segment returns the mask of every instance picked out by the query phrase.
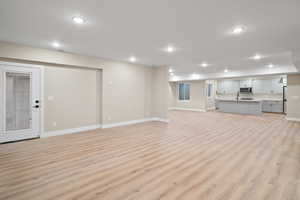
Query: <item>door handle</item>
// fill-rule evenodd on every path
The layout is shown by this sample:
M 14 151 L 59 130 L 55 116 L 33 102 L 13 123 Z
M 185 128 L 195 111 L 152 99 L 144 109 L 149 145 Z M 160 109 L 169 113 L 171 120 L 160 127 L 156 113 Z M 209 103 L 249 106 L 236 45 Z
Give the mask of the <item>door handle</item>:
M 39 105 L 35 105 L 35 106 L 32 107 L 34 108 L 39 108 Z

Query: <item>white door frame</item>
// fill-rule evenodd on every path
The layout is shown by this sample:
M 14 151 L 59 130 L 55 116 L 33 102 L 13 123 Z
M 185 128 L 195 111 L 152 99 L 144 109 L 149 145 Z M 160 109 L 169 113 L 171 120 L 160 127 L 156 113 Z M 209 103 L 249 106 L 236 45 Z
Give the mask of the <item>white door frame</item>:
M 40 107 L 39 112 L 40 112 L 39 119 L 39 137 L 44 134 L 44 104 L 45 106 L 44 99 L 44 66 L 40 65 L 31 64 L 27 64 L 11 62 L 4 62 L 0 61 L 0 68 L 4 67 L 4 66 L 8 67 L 12 67 L 19 68 L 17 67 L 24 68 L 36 68 L 40 69 L 40 81 L 39 79 L 40 85 L 40 104 L 39 102 Z M 5 120 L 1 120 L 0 125 L 0 131 L 4 131 L 4 121 Z M 4 89 L 1 83 L 0 86 L 0 92 L 4 92 L 4 91 L 5 87 Z M 4 82 L 2 75 L 0 75 L 0 80 L 2 84 Z M 3 113 L 5 112 L 0 111 L 1 112 L 0 115 L 1 118 L 4 119 Z M 1 98 L 0 102 L 3 105 L 4 98 Z M 1 144 L 1 140 L 0 142 Z
M 206 80 L 205 83 L 205 96 L 206 106 L 206 110 L 215 110 L 216 105 L 215 98 L 216 85 L 214 80 Z M 211 84 L 212 86 L 211 95 L 209 98 L 208 93 L 208 86 Z M 213 102 L 213 106 L 211 108 L 211 102 Z

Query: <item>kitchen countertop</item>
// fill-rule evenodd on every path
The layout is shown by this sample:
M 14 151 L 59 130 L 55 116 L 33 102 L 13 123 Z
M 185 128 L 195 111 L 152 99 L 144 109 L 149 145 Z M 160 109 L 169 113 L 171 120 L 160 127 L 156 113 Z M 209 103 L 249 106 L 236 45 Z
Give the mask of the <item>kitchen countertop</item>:
M 258 115 L 262 115 L 263 112 L 279 112 L 278 109 L 280 110 L 280 106 L 282 106 L 283 101 L 282 99 L 274 98 L 255 98 L 251 100 L 247 99 L 243 100 L 239 99 L 238 102 L 236 98 L 228 97 L 230 98 L 216 98 L 216 107 L 217 107 L 219 111 L 227 113 L 245 114 Z
M 253 100 L 241 100 L 237 101 L 236 99 L 219 99 L 217 103 L 218 110 L 221 112 L 229 113 L 242 114 L 258 115 L 262 115 L 262 108 L 263 102 L 264 101 L 255 99 Z
M 281 99 L 271 99 L 264 98 L 260 99 L 246 100 L 243 100 L 239 99 L 239 102 L 254 102 L 269 101 L 284 101 Z M 226 99 L 228 98 L 216 98 L 216 100 L 221 101 L 237 101 L 236 99 L 230 98 Z
M 261 102 L 264 100 L 259 100 L 255 99 L 251 100 L 240 100 L 239 98 L 238 102 Z M 238 100 L 234 99 L 217 99 L 215 100 L 222 101 L 235 102 Z
M 261 99 L 264 101 L 283 101 L 283 99 Z

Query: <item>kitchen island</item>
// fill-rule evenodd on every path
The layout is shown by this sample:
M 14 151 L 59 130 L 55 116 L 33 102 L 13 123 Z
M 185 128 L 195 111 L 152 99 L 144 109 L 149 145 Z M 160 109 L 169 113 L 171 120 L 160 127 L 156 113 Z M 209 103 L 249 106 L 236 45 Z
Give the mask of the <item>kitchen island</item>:
M 245 100 L 227 99 L 217 99 L 217 102 L 219 111 L 229 113 L 243 114 L 256 115 L 262 115 L 262 101 L 260 100 Z

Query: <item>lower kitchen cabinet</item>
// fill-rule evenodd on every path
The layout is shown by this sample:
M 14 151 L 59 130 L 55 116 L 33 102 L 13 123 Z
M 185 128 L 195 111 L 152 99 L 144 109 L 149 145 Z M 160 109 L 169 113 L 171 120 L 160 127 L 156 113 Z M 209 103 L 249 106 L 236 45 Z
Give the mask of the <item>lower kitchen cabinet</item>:
M 262 111 L 265 112 L 281 113 L 283 112 L 283 102 L 281 101 L 274 101 L 264 100 L 262 104 Z

